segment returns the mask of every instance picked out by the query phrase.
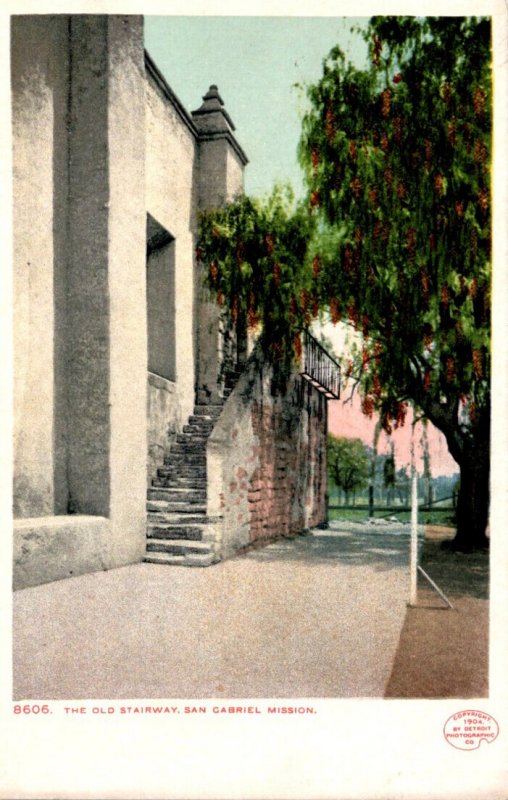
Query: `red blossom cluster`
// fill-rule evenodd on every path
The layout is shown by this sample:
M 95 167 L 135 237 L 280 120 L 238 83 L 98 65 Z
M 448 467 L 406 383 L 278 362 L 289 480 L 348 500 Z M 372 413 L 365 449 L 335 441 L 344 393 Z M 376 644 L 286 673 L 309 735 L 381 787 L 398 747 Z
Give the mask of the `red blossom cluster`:
M 234 323 L 236 324 L 238 319 L 239 311 L 239 306 L 238 297 L 234 296 L 231 308 L 231 316 Z
M 487 161 L 488 155 L 488 149 L 485 143 L 480 139 L 476 139 L 474 147 L 474 158 L 477 163 L 483 163 Z
M 479 380 L 483 377 L 483 365 L 482 356 L 481 352 L 477 349 L 473 349 L 472 353 L 474 374 L 476 379 Z
M 432 162 L 432 144 L 430 140 L 426 139 L 424 142 L 425 164 L 427 171 L 431 170 Z
M 356 175 L 351 182 L 351 188 L 355 197 L 357 198 L 360 196 L 362 185 L 360 180 Z
M 256 305 L 256 299 L 254 293 L 250 292 L 248 296 L 247 322 L 249 329 L 253 329 L 256 328 L 259 322 L 259 317 L 255 307 Z
M 489 191 L 485 188 L 481 189 L 478 195 L 478 203 L 482 211 L 487 211 L 489 204 Z
M 279 288 L 281 275 L 281 268 L 280 263 L 276 262 L 273 267 L 273 272 L 274 284 L 275 288 Z
M 423 388 L 425 393 L 428 393 L 430 389 L 431 385 L 431 373 L 429 369 L 426 369 L 424 374 L 423 383 Z
M 337 297 L 332 297 L 330 301 L 330 311 L 332 323 L 335 325 L 340 321 L 341 317 L 341 312 L 340 303 Z
M 429 297 L 429 277 L 425 269 L 422 269 L 420 274 L 422 289 L 422 296 L 426 301 Z
M 370 356 L 367 347 L 364 345 L 362 348 L 362 367 L 364 371 L 368 371 L 370 359 Z
M 331 109 L 327 109 L 325 117 L 325 133 L 327 139 L 331 144 L 335 136 L 336 128 L 336 121 L 334 113 Z
M 320 194 L 319 190 L 313 190 L 310 195 L 310 202 L 311 210 L 320 205 Z
M 320 160 L 319 153 L 317 149 L 313 148 L 311 152 L 311 163 L 312 165 L 313 175 L 316 176 L 318 167 L 320 162 Z
M 443 99 L 447 106 L 449 104 L 452 98 L 452 85 L 449 81 L 445 81 L 442 87 L 442 93 Z
M 297 360 L 299 362 L 301 361 L 302 351 L 302 342 L 301 337 L 299 334 L 294 337 L 294 349 Z
M 427 351 L 431 351 L 433 343 L 433 336 L 432 331 L 428 330 L 425 330 L 423 334 L 423 345 L 424 347 Z
M 413 259 L 415 255 L 417 236 L 416 228 L 410 227 L 407 232 L 406 237 L 406 241 L 409 253 L 410 258 Z
M 386 168 L 388 169 L 385 169 L 383 174 L 385 183 L 389 188 L 391 188 L 393 181 L 393 172 L 390 168 Z
M 395 428 L 397 429 L 404 426 L 405 421 L 407 413 L 407 403 L 401 401 L 397 405 L 396 413 L 395 418 Z
M 361 410 L 363 414 L 369 418 L 372 418 L 374 411 L 375 405 L 372 396 L 368 395 L 362 398 L 361 405 Z
M 397 195 L 400 200 L 404 200 L 407 196 L 407 192 L 406 187 L 403 181 L 399 181 L 397 185 Z
M 456 372 L 454 359 L 451 357 L 446 358 L 446 379 L 448 383 L 452 383 L 456 377 Z
M 351 302 L 348 306 L 347 311 L 349 320 L 353 325 L 356 331 L 357 330 L 358 324 L 358 311 L 354 302 Z
M 483 115 L 485 109 L 486 99 L 486 93 L 481 87 L 477 87 L 474 92 L 473 99 L 473 104 L 475 116 L 479 117 Z
M 381 95 L 381 112 L 384 118 L 389 116 L 391 108 L 391 103 L 392 93 L 389 88 L 385 88 Z
M 374 39 L 372 49 L 373 51 L 372 62 L 376 67 L 379 63 L 379 58 L 381 53 L 382 47 L 382 42 L 380 38 L 376 36 Z
M 209 267 L 211 283 L 215 287 L 217 283 L 219 272 L 217 263 L 213 260 L 212 260 Z
M 447 133 L 448 139 L 451 145 L 455 146 L 457 142 L 456 129 L 456 120 L 452 118 L 447 124 Z

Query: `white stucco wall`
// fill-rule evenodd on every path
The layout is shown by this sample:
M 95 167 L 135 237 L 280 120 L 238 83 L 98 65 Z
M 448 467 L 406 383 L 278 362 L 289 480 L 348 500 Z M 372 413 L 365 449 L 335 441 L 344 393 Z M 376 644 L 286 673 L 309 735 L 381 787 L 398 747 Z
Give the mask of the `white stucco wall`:
M 197 193 L 195 189 L 197 148 L 195 137 L 183 121 L 171 102 L 148 74 L 145 85 L 146 99 L 146 209 L 174 239 L 172 245 L 174 249 L 175 339 L 174 374 L 172 400 L 167 406 L 170 417 L 166 423 L 183 425 L 193 410 L 195 382 L 194 366 L 195 356 L 193 333 L 194 305 L 194 259 Z M 150 440 L 148 446 L 153 448 L 156 442 Z M 149 430 L 156 427 L 149 422 Z
M 57 323 L 53 285 L 61 271 L 61 260 L 54 223 L 59 219 L 58 194 L 66 185 L 65 166 L 67 162 L 64 151 L 61 159 L 55 159 L 55 148 L 59 143 L 66 112 L 68 82 L 67 17 L 41 16 L 12 19 L 13 183 L 14 273 L 14 505 L 16 516 L 26 516 L 54 514 L 55 500 L 54 476 L 58 459 L 54 449 L 56 405 L 54 336 Z
M 111 15 L 38 16 L 12 19 L 14 168 L 16 325 L 15 369 L 16 449 L 14 480 L 17 499 L 14 538 L 14 584 L 19 587 L 142 560 L 145 548 L 146 510 L 146 216 L 144 192 L 145 116 L 143 25 L 142 17 Z

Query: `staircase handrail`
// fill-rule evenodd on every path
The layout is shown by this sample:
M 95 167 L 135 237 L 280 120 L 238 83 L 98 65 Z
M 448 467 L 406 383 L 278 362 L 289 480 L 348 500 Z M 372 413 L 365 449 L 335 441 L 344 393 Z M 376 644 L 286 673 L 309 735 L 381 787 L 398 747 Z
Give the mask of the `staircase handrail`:
M 303 343 L 302 376 L 312 384 L 316 389 L 324 394 L 329 399 L 340 399 L 340 391 L 341 369 L 339 364 L 307 329 L 303 329 Z

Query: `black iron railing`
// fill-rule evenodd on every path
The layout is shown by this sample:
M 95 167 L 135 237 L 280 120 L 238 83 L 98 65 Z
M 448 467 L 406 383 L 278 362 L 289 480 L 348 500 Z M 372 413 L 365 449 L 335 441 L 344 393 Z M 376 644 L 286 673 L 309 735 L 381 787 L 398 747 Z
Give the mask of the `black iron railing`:
M 306 329 L 302 336 L 303 351 L 302 354 L 302 376 L 329 399 L 339 399 L 340 395 L 340 366 L 311 334 Z

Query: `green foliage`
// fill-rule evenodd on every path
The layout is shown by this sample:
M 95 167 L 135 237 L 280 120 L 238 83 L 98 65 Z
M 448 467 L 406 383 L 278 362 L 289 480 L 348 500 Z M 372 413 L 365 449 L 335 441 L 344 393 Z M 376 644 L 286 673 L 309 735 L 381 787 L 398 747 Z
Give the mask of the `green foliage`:
M 343 319 L 363 335 L 345 372 L 363 391 L 362 411 L 370 417 L 377 410 L 387 433 L 404 423 L 409 402 L 445 434 L 450 452 L 461 468 L 461 488 L 457 509 L 457 538 L 483 548 L 488 514 L 490 411 L 490 315 L 491 247 L 490 194 L 491 138 L 491 49 L 489 20 L 472 18 L 379 17 L 371 19 L 364 35 L 371 63 L 363 71 L 352 66 L 336 46 L 324 61 L 322 79 L 308 89 L 310 108 L 303 120 L 299 154 L 309 192 L 305 204 L 291 204 L 278 189 L 265 204 L 245 198 L 202 218 L 198 257 L 207 266 L 209 285 L 235 322 L 243 316 L 252 328 L 260 324 L 262 344 L 274 364 L 281 364 L 283 373 L 302 348 L 299 333 L 322 308 L 328 308 L 333 322 Z
M 327 441 L 327 464 L 328 474 L 333 483 L 348 496 L 352 492 L 367 486 L 370 471 L 370 464 L 367 449 L 360 439 L 354 438 L 339 437 L 329 434 Z
M 336 47 L 324 61 L 322 79 L 308 90 L 311 107 L 304 120 L 299 153 L 309 189 L 308 203 L 314 218 L 321 269 L 316 289 L 322 304 L 329 306 L 334 322 L 342 317 L 365 335 L 348 370 L 364 388 L 363 411 L 370 416 L 378 408 L 386 430 L 404 423 L 405 403 L 410 400 L 440 427 L 472 435 L 481 415 L 489 413 L 490 331 L 490 183 L 491 115 L 490 25 L 486 20 L 455 18 L 396 18 L 373 18 L 365 35 L 371 54 L 371 67 L 361 71 L 346 62 L 344 54 Z
M 197 254 L 200 261 L 206 265 L 206 282 L 219 304 L 228 309 L 234 323 L 244 317 L 249 328 L 260 331 L 263 347 L 269 354 L 272 361 L 289 365 L 294 357 L 299 356 L 301 345 L 299 335 L 303 327 L 310 324 L 311 316 L 318 314 L 317 297 L 312 295 L 311 269 L 309 265 L 308 246 L 312 221 L 303 202 L 295 204 L 290 192 L 277 187 L 265 202 L 244 196 L 226 206 L 203 215 L 201 219 Z

